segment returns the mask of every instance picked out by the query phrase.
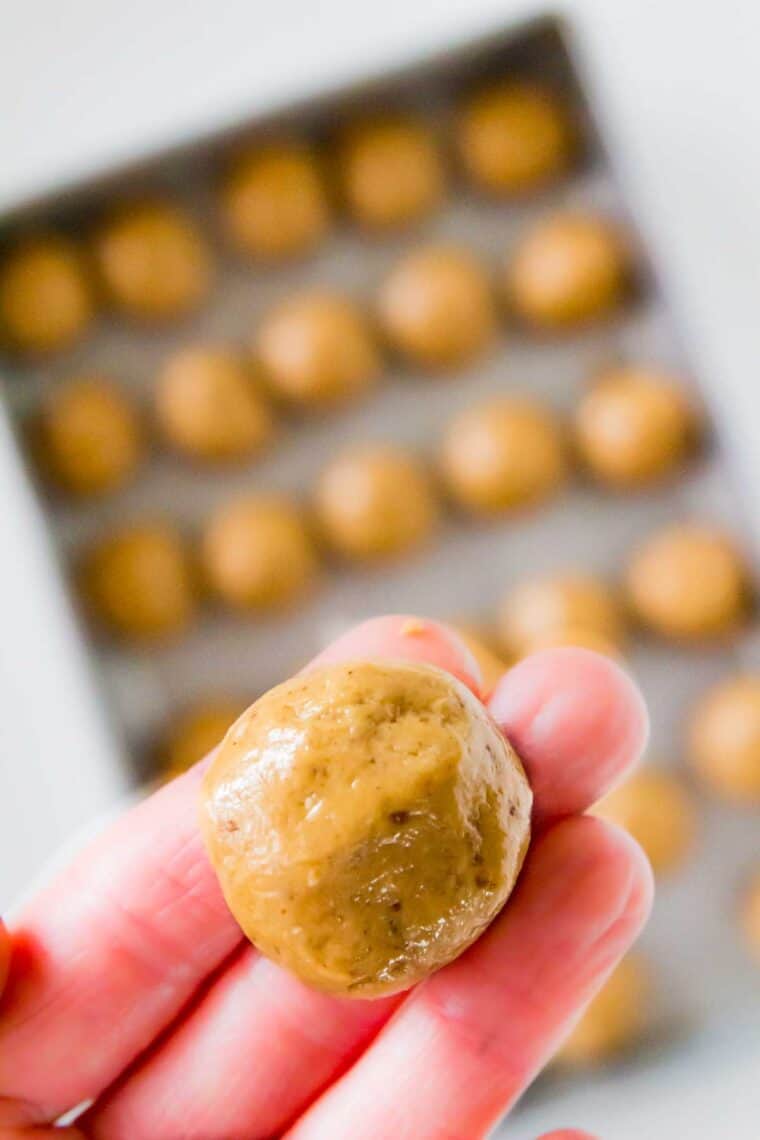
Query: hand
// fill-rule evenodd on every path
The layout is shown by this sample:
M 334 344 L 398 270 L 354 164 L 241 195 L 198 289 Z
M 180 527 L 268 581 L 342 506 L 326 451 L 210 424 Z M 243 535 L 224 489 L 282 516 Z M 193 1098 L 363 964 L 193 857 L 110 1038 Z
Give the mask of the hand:
M 0 925 L 0 974 L 9 969 L 0 1009 L 0 1139 L 84 1136 L 114 1140 L 243 1140 L 287 1134 L 288 1140 L 477 1140 L 513 1104 L 637 934 L 649 912 L 652 890 L 649 866 L 631 838 L 598 819 L 580 815 L 638 757 L 646 737 L 646 714 L 632 682 L 614 664 L 587 651 L 564 649 L 540 653 L 511 669 L 497 686 L 488 706 L 524 761 L 535 794 L 534 839 L 518 885 L 504 912 L 463 956 L 409 993 L 373 1002 L 338 999 L 314 992 L 258 954 L 231 919 L 201 843 L 196 818 L 201 764 L 132 809 L 85 851 L 66 872 L 29 902 L 5 935 Z M 372 619 L 337 640 L 318 661 L 374 656 L 423 660 L 444 667 L 478 690 L 477 667 L 456 637 L 433 622 L 415 638 L 402 635 L 403 618 Z M 86 1099 L 94 1102 L 68 1133 L 44 1127 Z

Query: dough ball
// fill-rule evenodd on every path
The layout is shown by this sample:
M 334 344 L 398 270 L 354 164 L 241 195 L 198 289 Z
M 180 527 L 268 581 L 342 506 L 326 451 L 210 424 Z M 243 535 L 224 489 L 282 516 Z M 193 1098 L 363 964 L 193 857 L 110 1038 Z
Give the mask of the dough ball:
M 50 481 L 69 493 L 84 496 L 94 495 L 118 488 L 133 476 L 143 457 L 143 434 L 136 410 L 121 388 L 101 376 L 93 375 L 74 379 L 52 389 L 35 424 L 35 443 L 44 470 Z
M 578 1023 L 557 1054 L 557 1061 L 572 1067 L 588 1067 L 601 1064 L 634 1045 L 642 1036 L 646 1028 L 647 1008 L 651 992 L 649 971 L 645 963 L 638 955 L 629 953 L 619 964 L 589 1005 Z
M 398 448 L 384 445 L 363 445 L 350 448 L 336 457 L 321 474 L 315 494 L 315 510 L 321 530 L 329 544 L 344 557 L 360 560 L 369 560 L 394 556 L 423 544 L 430 536 L 436 524 L 438 515 L 436 500 L 427 474 L 413 457 Z
M 349 299 L 337 293 L 313 290 L 283 301 L 266 316 L 258 332 L 255 349 L 271 388 L 279 397 L 295 406 L 317 408 L 338 404 L 359 396 L 374 383 L 380 371 L 381 363 L 372 329 L 358 307 Z
M 459 637 L 474 658 L 480 670 L 483 682 L 483 696 L 489 696 L 502 676 L 508 670 L 508 665 L 494 650 L 489 643 L 487 636 L 477 627 L 457 623 L 449 625 Z
M 242 155 L 231 169 L 221 192 L 221 204 L 224 225 L 232 244 L 248 255 L 264 260 L 278 261 L 309 252 L 324 240 L 330 221 L 328 201 L 319 164 L 309 148 L 296 142 L 272 142 Z
M 499 912 L 513 888 L 529 843 L 531 792 L 519 760 L 473 694 L 451 675 L 426 665 L 356 661 L 317 668 L 274 688 L 253 704 L 228 733 L 203 783 L 202 824 L 206 844 L 230 909 L 248 937 L 264 953 L 317 989 L 358 997 L 375 997 L 406 989 L 460 954 Z
M 167 442 L 178 451 L 192 458 L 211 463 L 239 460 L 263 450 L 273 434 L 273 419 L 267 402 L 256 383 L 252 370 L 234 352 L 218 347 L 193 347 L 181 350 L 169 359 L 159 376 L 156 391 L 156 414 L 160 428 Z
M 737 549 L 725 534 L 705 526 L 685 524 L 668 527 L 656 533 L 635 552 L 626 575 L 627 594 L 632 611 L 645 627 L 663 637 L 685 641 L 716 638 L 734 631 L 746 615 L 748 600 L 748 585 L 745 565 Z
M 410 118 L 392 117 L 355 125 L 343 134 L 338 153 L 338 175 L 343 198 L 351 215 L 365 228 L 381 230 L 406 225 L 429 214 L 440 204 L 444 189 L 444 173 L 440 154 L 432 133 L 422 124 Z
M 203 537 L 202 554 L 207 579 L 215 593 L 230 606 L 244 610 L 272 610 L 286 607 L 307 593 L 317 575 L 317 558 L 302 515 L 296 506 L 284 499 L 275 496 L 249 495 L 222 506 L 211 519 Z
M 470 181 L 481 190 L 498 195 L 521 193 L 542 187 L 567 169 L 572 158 L 574 140 L 568 117 L 562 105 L 548 89 L 523 81 L 506 80 L 492 84 L 475 93 L 461 108 L 456 125 L 456 141 L 461 163 Z
M 632 367 L 621 367 L 606 373 L 581 400 L 575 416 L 575 439 L 578 452 L 586 468 L 601 483 L 620 488 L 637 487 L 651 483 L 669 474 L 683 462 L 692 447 L 696 432 L 695 415 L 686 394 L 666 375 L 651 369 Z
M 187 771 L 220 744 L 230 726 L 241 713 L 242 702 L 222 697 L 211 697 L 187 707 L 172 723 L 162 746 L 161 766 L 168 779 Z
M 494 334 L 495 314 L 491 286 L 486 272 L 469 251 L 449 246 L 423 248 L 408 255 L 393 269 L 381 288 L 378 305 L 380 323 L 389 344 L 399 353 L 419 366 L 442 369 L 463 365 L 479 356 Z
M 182 209 L 167 203 L 153 201 L 133 204 L 119 209 L 101 228 L 94 240 L 94 257 L 104 289 L 114 306 L 129 317 L 158 322 L 177 317 L 197 308 L 208 292 L 212 273 L 209 250 L 194 221 Z
M 595 216 L 568 213 L 555 215 L 539 223 L 519 244 L 507 268 L 506 283 L 508 302 L 521 320 L 540 329 L 553 330 L 569 329 L 608 314 L 619 306 L 625 294 L 629 275 L 628 257 L 620 233 L 610 222 Z
M 461 507 L 480 514 L 495 514 L 542 501 L 558 491 L 565 479 L 566 469 L 561 429 L 550 411 L 535 400 L 505 395 L 468 409 L 454 419 L 444 437 L 441 452 L 441 465 L 444 481 L 453 500 Z
M 609 793 L 594 807 L 594 813 L 624 828 L 642 847 L 656 873 L 670 872 L 681 866 L 692 848 L 696 826 L 696 814 L 694 805 L 681 782 L 667 771 L 653 767 L 644 767 L 636 772 L 620 786 Z
M 611 654 L 623 642 L 624 624 L 620 605 L 615 595 L 602 580 L 584 573 L 567 573 L 554 576 L 532 578 L 519 583 L 508 592 L 500 606 L 498 624 L 501 643 L 506 653 L 515 659 L 540 649 L 564 645 L 580 645 Z
M 94 313 L 93 296 L 81 257 L 73 244 L 60 237 L 48 235 L 29 239 L 12 250 L 0 266 L 0 339 L 8 348 L 21 354 L 42 355 L 67 348 L 82 335 L 91 323 Z
M 756 871 L 744 895 L 741 914 L 741 921 L 748 948 L 756 960 L 760 964 L 760 871 Z
M 713 792 L 730 801 L 760 804 L 760 674 L 741 674 L 722 681 L 703 696 L 692 716 L 689 729 L 689 746 L 692 765 L 701 779 Z
M 82 575 L 84 595 L 94 615 L 106 629 L 129 640 L 144 642 L 163 641 L 184 632 L 195 614 L 196 596 L 190 563 L 183 543 L 177 532 L 166 523 L 147 523 L 115 532 L 92 548 L 84 560 Z

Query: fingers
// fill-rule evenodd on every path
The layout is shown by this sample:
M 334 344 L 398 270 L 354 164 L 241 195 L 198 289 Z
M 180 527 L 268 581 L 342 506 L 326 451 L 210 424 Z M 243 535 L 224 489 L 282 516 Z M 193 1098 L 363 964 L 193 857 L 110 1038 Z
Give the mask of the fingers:
M 638 933 L 649 911 L 652 889 L 651 873 L 640 850 L 627 835 L 593 818 L 581 817 L 562 821 L 538 837 L 515 895 L 503 915 L 466 954 L 414 991 L 359 1061 L 307 1112 L 288 1134 L 288 1140 L 316 1140 L 325 1136 L 361 1136 L 363 1140 L 405 1140 L 452 1136 L 482 1137 L 511 1105 L 553 1051 L 565 1031 Z
M 641 695 L 629 676 L 608 658 L 583 649 L 563 648 L 543 651 L 525 659 L 502 677 L 489 701 L 490 711 L 521 757 L 534 791 L 534 817 L 540 822 L 586 810 L 641 756 L 648 734 L 648 717 Z
M 0 994 L 2 994 L 6 981 L 10 956 L 10 945 L 6 929 L 1 919 L 0 921 Z

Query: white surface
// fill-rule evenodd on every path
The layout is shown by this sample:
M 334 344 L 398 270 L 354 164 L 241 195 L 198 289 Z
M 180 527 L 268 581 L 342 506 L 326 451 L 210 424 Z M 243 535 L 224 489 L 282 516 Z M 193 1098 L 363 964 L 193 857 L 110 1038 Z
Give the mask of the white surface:
M 495 25 L 537 5 L 486 0 L 386 0 L 380 5 L 283 0 L 266 8 L 247 2 L 134 0 L 130 5 L 80 0 L 55 5 L 46 0 L 4 0 L 0 49 L 0 208 L 66 179 L 246 114 L 256 106 L 407 57 L 424 47 Z M 627 170 L 629 192 L 661 251 L 706 368 L 730 414 L 730 428 L 741 440 L 748 487 L 760 490 L 760 428 L 755 410 L 760 331 L 757 309 L 760 292 L 760 74 L 756 62 L 760 10 L 753 0 L 711 6 L 678 0 L 648 6 L 633 0 L 580 0 L 571 6 L 593 75 L 602 90 Z M 19 494 L 11 451 L 0 438 L 3 510 L 0 514 L 0 741 L 0 903 L 4 906 L 39 867 L 52 848 L 117 794 L 116 768 L 101 761 L 107 745 L 93 703 L 61 665 L 71 650 L 72 630 L 55 601 L 40 552 L 45 543 L 27 499 Z M 655 1081 L 642 1081 L 635 1114 L 612 1082 L 604 1117 L 607 1140 L 672 1137 L 674 1125 L 689 1138 L 756 1137 L 752 1068 L 715 1046 L 704 1060 L 717 1079 L 693 1084 L 692 1069 L 674 1061 Z M 562 1118 L 546 1109 L 513 1127 L 514 1136 L 531 1137 L 540 1126 L 595 1123 L 593 1105 L 581 1092 L 562 1099 Z M 724 1080 L 716 1070 L 731 1065 Z

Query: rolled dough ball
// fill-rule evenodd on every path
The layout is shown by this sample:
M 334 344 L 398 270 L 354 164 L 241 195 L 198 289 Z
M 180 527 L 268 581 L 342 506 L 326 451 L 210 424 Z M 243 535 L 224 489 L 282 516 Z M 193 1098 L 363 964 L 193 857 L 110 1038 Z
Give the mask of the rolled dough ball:
M 265 317 L 256 337 L 254 350 L 264 370 L 266 380 L 277 395 L 288 403 L 305 408 L 320 408 L 345 402 L 360 395 L 372 385 L 380 372 L 381 362 L 371 327 L 359 308 L 347 297 L 325 290 L 315 290 L 294 296 L 280 303 Z
M 217 696 L 207 698 L 188 707 L 171 723 L 162 747 L 161 766 L 166 776 L 171 778 L 186 771 L 208 755 L 220 744 L 228 729 L 241 713 L 242 702 Z
M 114 306 L 127 316 L 151 322 L 159 322 L 183 315 L 197 308 L 209 291 L 212 272 L 210 254 L 204 239 L 192 218 L 177 206 L 162 201 L 144 201 L 122 207 L 105 222 L 95 236 L 93 244 L 94 258 L 104 290 Z
M 620 646 L 615 644 L 595 629 L 569 625 L 549 630 L 544 634 L 536 637 L 531 643 L 529 653 L 534 653 L 549 649 L 566 648 L 583 648 L 603 655 L 618 661 L 622 656 Z
M 663 637 L 685 641 L 716 638 L 734 632 L 746 615 L 748 603 L 747 570 L 740 554 L 728 536 L 712 527 L 684 524 L 669 527 L 656 533 L 633 554 L 626 576 L 627 594 L 632 611 L 645 627 Z
M 383 284 L 378 299 L 379 320 L 389 344 L 403 356 L 420 366 L 441 369 L 462 365 L 478 357 L 491 339 L 495 328 L 495 312 L 491 286 L 486 272 L 469 251 L 452 246 L 435 246 L 421 249 L 406 256 L 391 272 Z
M 32 356 L 48 354 L 68 347 L 81 336 L 91 323 L 94 313 L 93 294 L 79 252 L 71 242 L 54 235 L 41 235 L 29 239 L 11 250 L 0 266 L 0 341 L 12 351 Z
M 574 147 L 573 133 L 564 107 L 549 89 L 522 80 L 502 80 L 478 91 L 461 107 L 456 124 L 456 142 L 461 163 L 470 181 L 481 190 L 497 195 L 522 193 L 544 186 L 566 170 L 572 158 Z
M 169 359 L 159 375 L 156 390 L 156 415 L 162 433 L 170 445 L 190 458 L 213 463 L 239 460 L 257 453 L 263 449 L 273 434 L 273 418 L 266 399 L 257 385 L 252 369 L 234 353 L 224 348 L 200 346 L 182 349 Z
M 591 1002 L 578 1023 L 557 1054 L 557 1060 L 566 1065 L 576 1067 L 588 1067 L 601 1064 L 634 1045 L 646 1029 L 647 1007 L 650 998 L 651 984 L 648 966 L 638 955 L 629 953 L 620 963 Z
M 330 225 L 330 211 L 319 163 L 308 146 L 292 141 L 269 142 L 242 155 L 232 167 L 221 191 L 221 206 L 223 223 L 232 244 L 254 258 L 276 262 L 309 252 L 323 241 Z
M 741 916 L 741 921 L 748 948 L 760 965 L 760 871 L 756 871 L 749 884 L 744 895 Z
M 730 801 L 760 804 L 760 675 L 747 673 L 731 677 L 716 685 L 703 696 L 693 712 L 689 728 L 689 748 L 692 765 L 701 779 L 713 792 Z
M 406 989 L 460 954 L 497 914 L 511 893 L 529 843 L 531 792 L 519 760 L 473 694 L 450 675 L 427 665 L 357 661 L 320 667 L 275 687 L 252 705 L 228 733 L 203 783 L 202 824 L 205 841 L 230 909 L 248 937 L 267 955 L 319 990 L 359 997 L 376 997 Z
M 492 648 L 488 641 L 487 636 L 477 627 L 455 623 L 450 626 L 461 640 L 472 655 L 480 670 L 483 682 L 483 695 L 488 697 L 500 679 L 508 669 L 508 665 Z
M 437 504 L 427 474 L 414 457 L 399 449 L 388 445 L 358 445 L 350 448 L 336 457 L 321 474 L 316 488 L 315 509 L 320 528 L 327 542 L 344 557 L 360 560 L 369 560 L 397 555 L 422 544 L 430 537 L 438 518 Z
M 620 786 L 606 795 L 593 809 L 594 813 L 624 828 L 642 847 L 656 873 L 665 873 L 680 867 L 688 856 L 693 844 L 696 826 L 696 810 L 681 781 L 665 770 L 649 766 L 636 772 Z
M 498 617 L 498 630 L 503 648 L 511 657 L 518 658 L 537 650 L 565 644 L 580 645 L 606 652 L 613 650 L 623 642 L 624 624 L 620 606 L 616 597 L 605 582 L 589 574 L 571 572 L 557 576 L 539 577 L 520 582 L 508 592 L 501 604 Z M 573 632 L 577 640 L 566 640 Z
M 441 467 L 444 480 L 452 499 L 463 508 L 481 514 L 496 514 L 542 501 L 558 491 L 565 479 L 566 469 L 562 432 L 552 413 L 536 400 L 505 395 L 468 409 L 455 418 L 446 432 L 441 449 Z
M 203 536 L 202 557 L 207 579 L 217 596 L 232 607 L 245 610 L 269 610 L 287 607 L 308 592 L 317 574 L 317 558 L 301 512 L 293 503 L 277 496 L 249 495 L 222 506 L 212 517 Z

